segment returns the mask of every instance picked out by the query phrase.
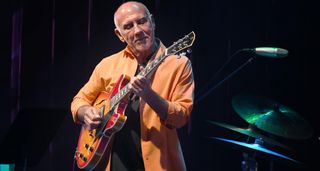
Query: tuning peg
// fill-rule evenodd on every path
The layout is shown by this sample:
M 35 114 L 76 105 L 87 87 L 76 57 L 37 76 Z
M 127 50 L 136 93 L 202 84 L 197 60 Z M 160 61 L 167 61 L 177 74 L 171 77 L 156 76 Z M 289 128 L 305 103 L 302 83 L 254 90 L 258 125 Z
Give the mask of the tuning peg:
M 178 59 L 182 57 L 180 56 L 186 56 L 186 52 L 182 51 L 184 52 L 179 52 L 181 53 L 177 54 L 177 57 Z
M 187 51 L 188 54 L 191 54 L 192 53 L 192 49 L 188 48 Z

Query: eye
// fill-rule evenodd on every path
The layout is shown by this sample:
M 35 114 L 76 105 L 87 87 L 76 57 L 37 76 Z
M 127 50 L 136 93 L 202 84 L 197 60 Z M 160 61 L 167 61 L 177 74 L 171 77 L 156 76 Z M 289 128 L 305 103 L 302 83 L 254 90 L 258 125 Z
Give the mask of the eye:
M 129 23 L 124 25 L 123 26 L 124 31 L 125 30 L 129 30 L 133 27 L 133 23 Z
M 146 17 L 143 18 L 140 19 L 140 21 L 139 19 L 137 23 L 140 25 L 142 25 L 146 23 L 148 21 Z

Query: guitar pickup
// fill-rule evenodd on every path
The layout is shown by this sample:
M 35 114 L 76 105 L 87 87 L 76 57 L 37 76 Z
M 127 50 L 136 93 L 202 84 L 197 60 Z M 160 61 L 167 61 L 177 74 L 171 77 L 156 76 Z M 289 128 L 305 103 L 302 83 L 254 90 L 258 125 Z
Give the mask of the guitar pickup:
M 85 161 L 86 163 L 87 159 L 81 152 L 78 157 L 84 161 Z
M 89 144 L 85 144 L 84 147 L 91 152 L 93 152 L 94 148 L 93 150 L 93 147 L 88 145 Z

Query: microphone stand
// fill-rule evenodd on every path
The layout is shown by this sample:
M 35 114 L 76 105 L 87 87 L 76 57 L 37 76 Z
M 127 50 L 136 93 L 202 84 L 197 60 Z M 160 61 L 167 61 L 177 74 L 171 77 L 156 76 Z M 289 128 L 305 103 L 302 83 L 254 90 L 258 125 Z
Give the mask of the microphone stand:
M 195 100 L 195 104 L 196 104 L 207 96 L 214 90 L 223 83 L 238 72 L 247 65 L 253 61 L 254 58 L 255 60 L 255 54 L 254 56 L 250 58 L 244 63 L 235 70 L 229 74 L 229 75 L 219 82 L 214 86 L 211 88 L 205 93 L 201 96 Z

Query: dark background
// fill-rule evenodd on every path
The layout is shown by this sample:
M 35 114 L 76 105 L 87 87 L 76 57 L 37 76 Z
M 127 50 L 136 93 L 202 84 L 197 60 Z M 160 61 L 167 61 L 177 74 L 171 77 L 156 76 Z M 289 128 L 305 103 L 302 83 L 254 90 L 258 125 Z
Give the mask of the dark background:
M 292 150 L 286 150 L 275 147 L 269 148 L 277 152 L 302 162 L 303 166 L 267 154 L 263 155 L 259 153 L 256 158 L 260 170 L 319 170 L 319 113 L 317 75 L 318 37 L 319 10 L 312 2 L 293 0 L 229 0 L 221 1 L 180 0 L 172 1 L 148 0 L 143 1 L 148 7 L 156 20 L 156 33 L 167 47 L 175 41 L 192 31 L 196 32 L 196 40 L 189 56 L 192 61 L 196 86 L 195 96 L 196 102 L 189 124 L 179 130 L 183 150 L 188 170 L 241 170 L 242 151 L 251 154 L 252 150 L 206 137 L 211 136 L 226 138 L 238 141 L 246 141 L 247 136 L 206 122 L 208 120 L 227 123 L 240 127 L 249 126 L 232 108 L 231 101 L 234 96 L 240 93 L 247 92 L 272 99 L 292 109 L 308 121 L 314 131 L 312 137 L 305 139 L 290 139 L 279 136 L 273 136 L 276 140 L 292 148 Z M 73 156 L 81 127 L 73 123 L 69 109 L 71 99 L 88 79 L 94 67 L 103 57 L 121 50 L 124 46 L 114 34 L 113 13 L 123 0 L 14 0 L 1 2 L 0 53 L 0 87 L 1 93 L 0 136 L 2 156 L 1 163 L 10 162 L 12 155 L 20 162 L 15 170 L 22 170 L 24 164 L 29 166 L 26 170 L 35 171 L 46 170 L 51 171 L 72 170 Z M 238 49 L 258 47 L 262 46 L 279 47 L 289 50 L 288 57 L 279 59 L 262 57 L 258 57 L 224 82 L 219 83 L 248 60 L 253 54 L 242 52 L 232 56 Z M 21 55 L 13 59 L 16 53 Z M 16 31 L 17 23 L 21 25 Z M 205 97 L 201 95 L 210 91 Z M 14 18 L 20 14 L 20 19 Z

